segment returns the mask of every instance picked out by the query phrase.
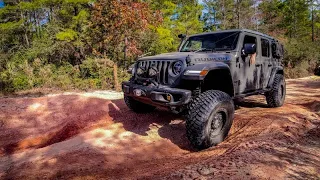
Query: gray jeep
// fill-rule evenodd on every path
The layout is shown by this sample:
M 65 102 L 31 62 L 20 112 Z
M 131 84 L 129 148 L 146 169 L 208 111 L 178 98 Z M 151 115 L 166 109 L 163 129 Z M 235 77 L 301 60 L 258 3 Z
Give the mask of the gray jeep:
M 156 106 L 168 107 L 173 112 L 185 114 L 186 122 L 187 136 L 193 146 L 199 149 L 204 149 L 215 145 L 223 141 L 227 136 L 233 121 L 235 108 L 233 100 L 251 95 L 264 94 L 267 102 L 270 107 L 279 107 L 283 105 L 286 93 L 286 87 L 282 63 L 283 55 L 283 46 L 275 39 L 267 35 L 257 32 L 244 29 L 239 30 L 229 30 L 198 34 L 187 37 L 184 35 L 179 35 L 182 41 L 178 52 L 162 54 L 154 56 L 140 58 L 128 71 L 132 74 L 132 78 L 127 82 L 123 82 L 122 86 L 125 102 L 130 109 L 138 113 L 145 113 L 154 110 Z

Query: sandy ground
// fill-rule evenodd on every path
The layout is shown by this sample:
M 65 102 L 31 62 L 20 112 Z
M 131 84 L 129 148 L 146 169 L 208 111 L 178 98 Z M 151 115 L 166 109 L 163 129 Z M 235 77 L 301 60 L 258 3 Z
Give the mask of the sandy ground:
M 84 94 L 70 93 L 40 97 L 14 98 L 0 98 L 0 179 L 151 179 L 291 179 L 320 179 L 320 79 L 308 78 L 287 81 L 287 98 L 284 107 L 272 109 L 267 107 L 263 96 L 257 96 L 251 97 L 242 102 L 240 107 L 237 111 L 231 131 L 226 141 L 215 147 L 202 151 L 197 151 L 191 147 L 185 135 L 185 124 L 181 117 L 174 115 L 163 110 L 158 110 L 150 114 L 138 115 L 132 112 L 127 108 L 122 100 L 109 100 L 113 95 L 103 92 Z M 118 94 L 114 99 L 122 97 Z

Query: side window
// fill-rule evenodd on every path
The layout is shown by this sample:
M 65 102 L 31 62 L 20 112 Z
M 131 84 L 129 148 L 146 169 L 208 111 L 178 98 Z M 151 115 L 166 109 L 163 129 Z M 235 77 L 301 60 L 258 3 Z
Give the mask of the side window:
M 261 44 L 262 56 L 265 57 L 270 57 L 270 43 L 269 41 L 265 39 L 261 39 Z
M 253 36 L 246 35 L 244 38 L 243 45 L 244 47 L 244 44 L 250 43 L 251 44 L 255 44 L 257 48 L 257 38 Z M 257 49 L 257 55 L 258 53 L 258 47 Z

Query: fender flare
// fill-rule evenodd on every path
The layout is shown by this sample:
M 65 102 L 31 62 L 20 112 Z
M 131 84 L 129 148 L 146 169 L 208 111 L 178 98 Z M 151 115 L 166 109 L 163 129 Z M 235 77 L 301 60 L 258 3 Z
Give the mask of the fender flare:
M 234 92 L 235 94 L 233 80 L 229 66 L 227 64 L 219 62 L 213 62 L 215 63 L 205 64 L 199 64 L 192 66 L 188 67 L 184 73 L 182 79 L 192 81 L 198 81 L 202 82 L 201 86 L 205 86 L 205 88 L 208 84 L 209 90 L 212 83 L 211 80 L 216 80 L 220 81 L 221 80 L 227 83 L 222 84 L 218 84 L 218 87 L 214 87 L 215 89 L 216 90 L 220 90 L 227 93 L 228 94 L 232 97 L 234 97 Z M 204 70 L 207 72 L 203 75 L 201 75 L 200 71 L 202 71 Z M 189 71 L 195 72 L 193 73 L 187 74 L 189 73 L 185 73 Z M 210 81 L 208 83 L 206 79 Z
M 215 63 L 200 64 L 196 64 L 192 66 L 187 67 L 183 73 L 182 79 L 187 80 L 197 80 L 201 81 L 204 80 L 207 75 L 210 72 L 214 70 L 225 70 L 229 72 L 229 73 L 231 77 L 230 69 L 228 65 L 224 63 L 220 62 L 213 62 Z M 208 72 L 204 75 L 200 75 L 200 72 L 205 70 Z
M 267 88 L 271 88 L 273 84 L 274 80 L 276 74 L 280 74 L 284 75 L 284 71 L 283 67 L 279 66 L 278 67 L 274 67 L 272 70 L 269 80 Z

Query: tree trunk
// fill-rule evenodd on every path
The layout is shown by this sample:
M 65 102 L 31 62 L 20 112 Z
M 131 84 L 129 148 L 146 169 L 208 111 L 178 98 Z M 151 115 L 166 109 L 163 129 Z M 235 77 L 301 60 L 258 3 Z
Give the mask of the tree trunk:
M 49 15 L 50 13 L 49 18 L 49 22 L 52 22 L 53 20 L 53 8 L 51 5 L 49 9 Z
M 31 46 L 30 45 L 28 38 L 28 37 L 26 30 L 24 34 L 25 40 L 27 47 Z
M 121 90 L 119 84 L 118 76 L 118 72 L 116 71 L 118 71 L 118 67 L 117 63 L 114 63 L 113 69 L 114 81 L 115 90 L 118 91 L 120 91 Z
M 227 29 L 226 28 L 226 14 L 227 14 L 225 5 L 225 1 L 223 1 L 222 10 L 223 8 L 222 12 L 223 20 L 223 30 Z
M 316 41 L 315 40 L 314 35 L 314 6 L 313 1 L 311 1 L 312 5 L 311 3 L 312 8 L 311 6 L 312 10 L 311 8 L 311 14 L 312 28 L 312 42 Z
M 240 7 L 242 0 L 237 0 L 237 28 L 240 29 L 240 15 L 241 11 L 240 13 L 241 9 L 240 8 L 242 7 Z
M 27 28 L 25 24 L 25 22 L 23 23 L 24 27 L 24 37 L 26 46 L 29 47 L 30 45 L 28 38 L 28 33 L 27 35 L 28 31 L 27 33 Z M 21 19 L 25 19 L 25 17 L 22 11 L 20 12 L 21 18 Z

